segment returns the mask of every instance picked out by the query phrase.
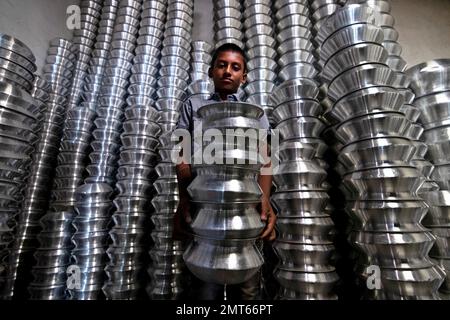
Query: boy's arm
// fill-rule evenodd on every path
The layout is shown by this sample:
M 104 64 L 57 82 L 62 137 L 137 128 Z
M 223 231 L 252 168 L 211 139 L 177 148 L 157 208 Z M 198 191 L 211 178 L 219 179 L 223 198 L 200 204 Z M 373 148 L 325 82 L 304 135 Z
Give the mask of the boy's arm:
M 269 150 L 270 152 L 269 145 L 271 144 L 266 144 L 262 147 L 267 151 L 262 154 L 265 163 L 258 178 L 258 182 L 263 194 L 261 200 L 261 217 L 262 221 L 267 222 L 266 226 L 261 235 L 261 238 L 271 241 L 275 239 L 276 236 L 275 231 L 275 225 L 277 218 L 273 209 L 271 205 L 270 200 L 272 184 L 272 164 L 270 159 Z
M 181 214 L 184 221 L 189 224 L 191 223 L 190 206 L 190 197 L 187 189 L 189 185 L 193 179 L 190 165 L 185 163 L 181 163 L 176 166 L 176 169 L 178 181 L 179 193 L 180 199 L 179 210 Z
M 189 163 L 182 162 L 176 165 L 176 169 L 178 184 L 180 202 L 179 203 L 177 212 L 174 218 L 175 230 L 175 234 L 180 233 L 182 234 L 189 230 L 189 225 L 191 222 L 191 216 L 190 211 L 191 207 L 190 202 L 190 197 L 187 190 L 188 186 L 193 181 L 191 167 Z M 180 117 L 177 125 L 177 129 L 186 129 L 192 133 L 191 127 L 193 127 L 192 120 L 192 107 L 190 102 L 188 99 L 183 105 L 180 111 Z M 190 158 L 189 154 L 186 158 Z
M 270 240 L 271 241 L 275 239 L 275 230 L 276 216 L 270 202 L 270 198 L 272 182 L 272 175 L 259 175 L 258 182 L 261 188 L 263 193 L 261 201 L 261 219 L 267 224 L 261 236 L 262 239 Z

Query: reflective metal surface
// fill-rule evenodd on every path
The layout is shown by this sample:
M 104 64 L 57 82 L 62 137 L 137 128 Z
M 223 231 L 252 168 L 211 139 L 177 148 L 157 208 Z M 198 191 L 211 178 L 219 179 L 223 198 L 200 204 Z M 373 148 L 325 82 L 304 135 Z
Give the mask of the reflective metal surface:
M 244 282 L 253 276 L 263 264 L 263 259 L 260 253 L 254 244 L 254 240 L 213 240 L 205 238 L 196 237 L 184 254 L 184 259 L 187 266 L 196 276 L 209 282 L 224 284 L 235 284 Z M 214 259 L 201 259 L 202 256 L 212 257 Z

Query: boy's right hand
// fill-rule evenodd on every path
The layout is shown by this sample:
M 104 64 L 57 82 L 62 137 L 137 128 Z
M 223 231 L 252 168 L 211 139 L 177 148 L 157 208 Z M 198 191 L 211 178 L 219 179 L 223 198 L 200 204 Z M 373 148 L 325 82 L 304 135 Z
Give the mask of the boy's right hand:
M 190 212 L 191 207 L 191 203 L 189 198 L 187 197 L 182 197 L 180 200 L 179 209 L 181 212 L 181 214 L 185 223 L 189 225 L 192 223 L 192 220 Z

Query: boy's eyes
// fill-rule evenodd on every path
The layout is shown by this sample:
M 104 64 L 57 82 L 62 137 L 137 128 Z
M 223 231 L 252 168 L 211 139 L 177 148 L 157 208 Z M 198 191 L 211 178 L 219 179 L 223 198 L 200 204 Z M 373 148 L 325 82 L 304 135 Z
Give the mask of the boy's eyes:
M 241 69 L 239 65 L 232 65 L 233 70 L 238 71 Z M 218 66 L 219 68 L 223 68 L 226 67 L 227 64 L 223 63 L 219 63 Z

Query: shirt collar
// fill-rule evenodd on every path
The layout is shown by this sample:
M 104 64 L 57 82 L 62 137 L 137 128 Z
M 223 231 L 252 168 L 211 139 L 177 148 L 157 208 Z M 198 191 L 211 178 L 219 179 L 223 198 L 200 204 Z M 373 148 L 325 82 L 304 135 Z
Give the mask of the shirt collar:
M 212 93 L 208 100 L 222 101 L 221 100 L 220 95 L 216 92 L 214 93 Z M 239 101 L 237 94 L 232 94 L 227 96 L 227 101 Z

